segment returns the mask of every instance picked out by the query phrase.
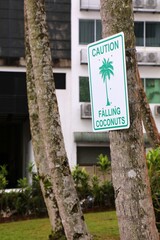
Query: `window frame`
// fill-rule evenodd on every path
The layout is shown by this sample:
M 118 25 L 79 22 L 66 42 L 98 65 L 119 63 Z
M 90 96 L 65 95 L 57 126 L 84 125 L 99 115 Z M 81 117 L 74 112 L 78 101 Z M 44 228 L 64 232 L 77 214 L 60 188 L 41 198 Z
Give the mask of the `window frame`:
M 137 40 L 136 42 L 136 46 L 143 47 L 160 47 L 159 45 L 151 45 L 147 44 L 147 36 L 146 38 L 147 34 L 147 24 L 159 24 L 159 28 L 160 26 L 160 22 L 156 21 L 135 21 L 135 23 L 143 23 L 143 45 L 137 45 Z M 136 33 L 135 36 L 136 38 Z
M 100 39 L 101 38 L 102 38 L 102 31 L 101 33 L 101 37 L 99 37 L 98 35 L 97 28 L 98 30 L 97 26 L 100 21 L 101 23 L 101 19 L 79 19 L 79 45 L 86 45 L 92 42 L 94 42 Z M 94 30 L 93 35 L 93 39 L 89 39 L 88 41 L 82 41 L 81 38 L 81 31 L 80 33 L 81 29 L 81 25 L 80 27 L 81 22 L 87 22 L 85 23 L 90 22 L 88 21 L 93 22 L 93 32 Z M 101 30 L 102 28 L 102 23 L 101 25 Z
M 160 85 L 160 78 L 142 78 L 142 82 L 143 84 L 144 90 L 146 94 L 147 99 L 149 104 L 160 104 L 160 101 L 154 102 L 151 101 L 155 101 L 154 100 L 150 101 L 149 97 L 147 93 L 147 79 L 149 81 L 154 80 L 158 80 Z M 149 94 L 155 94 L 153 93 L 158 94 L 160 95 L 160 91 L 154 91 L 151 93 Z M 159 99 L 160 100 L 160 96 Z

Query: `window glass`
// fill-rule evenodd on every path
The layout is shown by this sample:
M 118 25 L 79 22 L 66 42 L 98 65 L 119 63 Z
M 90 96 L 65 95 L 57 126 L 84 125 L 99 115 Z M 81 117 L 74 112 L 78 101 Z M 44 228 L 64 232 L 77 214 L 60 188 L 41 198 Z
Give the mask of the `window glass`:
M 19 115 L 21 114 L 28 115 L 27 93 L 26 88 L 26 74 L 23 72 L 0 72 L 0 113 L 3 114 L 15 114 Z
M 79 43 L 82 44 L 87 44 L 93 42 L 94 42 L 94 20 L 80 20 L 79 23 Z
M 93 147 L 85 147 L 81 146 L 83 147 L 77 147 L 77 164 L 81 166 L 87 166 L 87 165 L 89 166 L 96 165 L 98 161 L 98 159 L 97 159 L 100 154 L 107 155 L 110 160 L 110 151 L 109 147 L 99 147 L 101 146 Z
M 89 81 L 88 77 L 80 77 L 79 80 L 79 98 L 80 102 L 90 102 L 90 98 L 89 87 Z
M 136 40 L 136 46 L 144 46 L 144 22 L 135 22 L 134 24 L 134 28 Z
M 148 79 L 145 79 L 146 84 L 145 85 L 146 89 L 145 89 L 148 101 L 150 102 L 148 103 L 160 103 L 160 79 L 152 79 L 146 78 Z
M 157 47 L 160 46 L 160 23 L 156 22 L 158 23 L 152 22 L 146 22 L 146 46 L 153 46 Z
M 66 89 L 66 74 L 64 73 L 53 73 L 54 76 L 55 86 L 56 89 Z
M 96 20 L 96 41 L 101 39 L 102 37 L 102 25 L 100 20 Z
M 82 19 L 84 20 L 79 20 L 79 43 L 82 44 L 88 44 L 97 40 L 100 40 L 102 37 L 102 27 L 101 20 L 86 20 Z
M 148 46 L 159 47 L 160 45 L 160 22 L 135 22 L 134 24 L 134 28 L 136 39 L 136 46 Z

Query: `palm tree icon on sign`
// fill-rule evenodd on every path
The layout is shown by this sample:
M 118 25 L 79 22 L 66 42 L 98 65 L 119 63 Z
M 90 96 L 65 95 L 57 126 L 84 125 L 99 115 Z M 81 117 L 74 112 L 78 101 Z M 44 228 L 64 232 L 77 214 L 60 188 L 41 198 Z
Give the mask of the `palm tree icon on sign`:
M 109 81 L 112 74 L 114 77 L 113 69 L 114 71 L 113 62 L 109 60 L 109 57 L 107 61 L 105 58 L 104 58 L 102 62 L 102 66 L 100 67 L 99 68 L 100 72 L 99 73 L 103 76 L 101 76 L 106 87 L 106 106 L 110 106 L 111 104 L 110 100 L 109 102 L 108 91 L 108 86 L 107 82 L 109 78 Z

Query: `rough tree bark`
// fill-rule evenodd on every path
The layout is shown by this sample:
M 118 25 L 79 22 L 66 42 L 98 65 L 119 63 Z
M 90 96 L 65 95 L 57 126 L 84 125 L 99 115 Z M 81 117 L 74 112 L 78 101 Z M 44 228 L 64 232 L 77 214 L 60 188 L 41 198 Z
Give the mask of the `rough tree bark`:
M 29 44 L 30 46 L 32 60 L 33 70 L 39 115 L 40 130 L 43 141 L 46 156 L 47 166 L 49 166 L 49 173 L 53 175 L 48 179 L 53 187 L 53 192 L 55 196 L 66 237 L 70 240 L 75 239 L 88 240 L 92 238 L 88 233 L 80 206 L 79 202 L 70 170 L 64 144 L 59 114 L 58 105 L 55 92 L 55 88 L 53 78 L 51 59 L 51 54 L 49 46 L 48 33 L 46 23 L 46 18 L 44 4 L 44 0 L 25 0 L 28 25 Z M 43 173 L 39 177 L 43 179 Z
M 45 203 L 47 208 L 50 221 L 52 229 L 52 239 L 60 239 L 65 237 L 64 231 L 60 216 L 59 217 L 59 212 L 53 191 L 51 186 L 46 186 L 49 177 L 48 172 L 49 174 L 49 166 L 47 166 L 47 163 L 45 153 L 45 149 L 44 149 L 39 123 L 37 99 L 35 89 L 32 61 L 31 56 L 29 43 L 27 17 L 25 9 L 25 3 L 24 5 L 24 9 L 25 31 L 25 51 L 26 67 L 27 89 L 28 102 L 30 122 L 31 131 L 32 137 L 32 141 L 34 152 L 35 160 L 37 168 L 37 174 L 41 176 L 44 175 L 43 180 L 41 177 L 40 180 L 40 184 Z
M 130 118 L 130 128 L 127 130 L 114 131 L 110 132 L 110 142 L 112 165 L 112 178 L 115 191 L 116 203 L 116 209 L 118 220 L 121 240 L 158 240 L 159 236 L 155 222 L 155 217 L 151 197 L 149 182 L 143 144 L 143 136 L 140 107 L 138 95 L 138 85 L 136 79 L 136 66 L 137 68 L 135 48 L 134 25 L 132 5 L 132 0 L 101 0 L 101 8 L 100 12 L 102 21 L 103 37 L 109 36 L 119 32 L 123 31 L 125 35 L 126 56 L 128 87 L 129 100 Z

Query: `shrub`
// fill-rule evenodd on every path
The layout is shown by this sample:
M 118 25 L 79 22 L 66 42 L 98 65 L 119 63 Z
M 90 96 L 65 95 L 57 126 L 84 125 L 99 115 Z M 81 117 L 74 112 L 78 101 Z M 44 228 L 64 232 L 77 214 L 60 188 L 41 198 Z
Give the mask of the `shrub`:
M 92 185 L 91 188 L 92 195 L 94 199 L 94 205 L 96 206 L 100 206 L 102 201 L 102 195 L 101 190 L 100 181 L 96 175 L 94 175 L 91 180 Z
M 101 190 L 103 195 L 102 202 L 103 200 L 102 204 L 103 203 L 105 207 L 112 208 L 116 207 L 115 206 L 114 195 L 114 190 L 113 185 L 111 181 L 106 181 L 102 184 L 101 189 L 103 190 Z
M 45 214 L 47 214 L 47 212 L 43 197 L 40 186 L 39 179 L 37 176 L 38 175 L 34 173 L 32 176 L 32 183 L 31 187 L 27 182 L 27 180 L 26 178 L 18 180 L 18 186 L 21 187 L 21 191 L 19 192 L 16 204 L 16 209 L 19 214 L 26 215 L 30 215 L 39 216 Z
M 86 171 L 85 168 L 81 168 L 77 165 L 72 172 L 73 177 L 77 191 L 80 201 L 81 199 L 81 204 L 83 211 L 85 208 L 85 210 L 89 208 L 114 208 L 115 204 L 114 203 L 114 192 L 112 182 L 106 180 L 102 181 L 95 175 L 90 179 L 89 175 Z M 108 171 L 108 167 L 107 165 L 107 169 Z M 106 167 L 105 170 L 106 172 Z
M 9 217 L 15 213 L 16 211 L 15 205 L 17 200 L 17 193 L 15 192 L 5 192 L 5 191 L 0 194 L 0 217 Z
M 6 176 L 8 175 L 7 169 L 7 166 L 5 165 L 1 165 L 0 168 L 0 190 L 4 190 L 6 187 L 8 183 L 7 178 L 6 180 Z
M 110 171 L 111 167 L 111 163 L 110 160 L 109 160 L 107 155 L 100 154 L 97 159 L 98 159 L 97 165 L 98 164 L 100 168 L 101 173 L 102 172 L 104 182 L 106 179 L 106 174 Z
M 16 191 L 6 192 L 4 191 L 0 193 L 0 213 L 1 217 L 8 217 L 14 214 L 14 215 L 27 216 L 36 216 L 47 215 L 47 211 L 43 198 L 40 187 L 39 181 L 36 174 L 34 174 L 33 177 L 33 182 L 31 186 L 28 183 L 26 178 L 20 179 L 18 181 L 18 186 L 20 189 L 15 192 Z
M 158 147 L 158 148 L 150 150 L 147 155 L 147 159 L 148 173 L 150 182 L 152 198 L 154 208 L 156 219 L 158 229 L 160 230 L 160 147 Z
M 86 171 L 85 168 L 80 168 L 78 164 L 77 167 L 76 165 L 74 169 L 73 168 L 72 174 L 74 181 L 77 192 L 80 199 L 81 200 L 85 198 L 89 195 L 90 195 L 90 190 L 89 179 L 89 175 Z
M 94 198 L 94 205 L 98 207 L 113 208 L 114 208 L 114 191 L 113 186 L 111 181 L 107 181 L 107 180 L 101 183 L 97 176 L 93 176 L 92 181 L 92 185 L 91 190 L 92 188 L 92 195 Z

